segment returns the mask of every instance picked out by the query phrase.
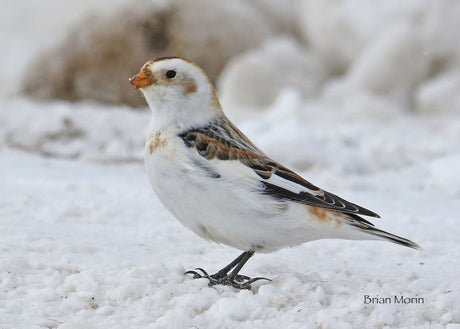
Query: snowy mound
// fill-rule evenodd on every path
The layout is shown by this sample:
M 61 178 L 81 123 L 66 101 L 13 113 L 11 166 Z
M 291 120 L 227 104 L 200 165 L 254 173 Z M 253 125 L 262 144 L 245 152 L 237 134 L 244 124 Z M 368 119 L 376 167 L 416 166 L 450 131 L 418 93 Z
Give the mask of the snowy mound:
M 318 1 L 302 0 L 298 11 L 300 28 L 303 32 L 305 45 L 301 47 L 285 42 L 271 41 L 255 50 L 240 55 L 233 59 L 220 78 L 221 92 L 226 103 L 246 107 L 257 105 L 266 105 L 275 99 L 280 87 L 295 88 L 305 98 L 313 97 L 347 107 L 359 106 L 360 100 L 366 99 L 369 104 L 369 111 L 378 108 L 391 113 L 395 111 L 432 112 L 452 112 L 459 108 L 458 97 L 458 88 L 460 57 L 460 46 L 457 40 L 457 33 L 460 29 L 460 3 L 456 1 L 433 2 L 429 1 L 384 1 L 375 3 L 367 1 Z
M 235 107 L 240 106 L 254 106 L 263 107 L 271 104 L 282 90 L 286 88 L 296 88 L 306 97 L 311 97 L 317 93 L 321 84 L 325 79 L 326 74 L 324 65 L 319 58 L 299 44 L 293 38 L 280 38 L 270 40 L 257 49 L 243 54 L 231 60 L 222 74 L 218 88 L 223 104 Z
M 128 104 L 132 106 L 142 106 L 143 102 L 132 89 L 127 87 L 127 79 L 136 73 L 145 62 L 161 56 L 179 56 L 193 60 L 204 69 L 214 82 L 228 60 L 235 55 L 258 45 L 264 40 L 282 32 L 285 27 L 279 22 L 284 15 L 268 16 L 272 11 L 262 12 L 243 0 L 218 2 L 211 0 L 198 0 L 192 1 L 174 0 L 166 2 L 160 0 L 148 2 L 138 0 L 111 9 L 109 14 L 98 13 L 78 23 L 65 39 L 41 55 L 29 65 L 23 77 L 23 93 L 36 98 L 49 99 L 82 100 L 89 99 L 112 104 Z

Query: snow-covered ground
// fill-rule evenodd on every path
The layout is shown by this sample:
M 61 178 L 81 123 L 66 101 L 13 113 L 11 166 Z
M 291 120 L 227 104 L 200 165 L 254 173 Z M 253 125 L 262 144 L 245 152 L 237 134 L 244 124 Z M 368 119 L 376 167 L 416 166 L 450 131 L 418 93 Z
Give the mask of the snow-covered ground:
M 369 175 L 352 175 L 331 177 L 328 172 L 304 173 L 316 182 L 323 181 L 334 190 L 379 212 L 384 219 L 376 221 L 381 227 L 411 238 L 425 249 L 417 251 L 383 242 L 364 242 L 324 240 L 266 255 L 256 255 L 244 269 L 244 274 L 269 276 L 273 281 L 255 283 L 253 291 L 237 291 L 228 287 L 207 287 L 207 280 L 193 280 L 183 275 L 184 270 L 200 266 L 214 272 L 239 254 L 237 250 L 203 241 L 178 223 L 160 204 L 151 191 L 141 164 L 106 164 L 88 161 L 74 161 L 43 157 L 3 148 L 0 154 L 1 181 L 0 198 L 0 258 L 0 328 L 44 328 L 278 328 L 282 326 L 289 328 L 440 328 L 460 321 L 458 271 L 460 264 L 458 217 L 460 210 L 458 183 L 449 193 L 447 186 L 454 177 L 444 175 L 444 168 L 456 170 L 460 163 L 460 156 L 434 161 L 427 171 L 420 164 L 408 169 Z M 423 298 L 424 304 L 364 304 L 365 295 L 385 297 L 402 296 Z
M 40 22 L 31 19 L 28 26 L 16 25 L 19 18 L 34 18 L 32 5 L 20 0 L 0 14 L 2 28 L 0 41 L 9 46 L 0 70 L 0 138 L 0 329 L 58 328 L 63 329 L 100 328 L 388 328 L 460 328 L 460 229 L 458 223 L 460 208 L 460 114 L 457 82 L 430 81 L 422 93 L 443 110 L 414 113 L 393 95 L 387 97 L 366 92 L 366 78 L 358 84 L 351 79 L 324 82 L 318 97 L 306 99 L 295 89 L 282 90 L 273 103 L 262 108 L 225 107 L 228 114 L 248 136 L 270 156 L 297 171 L 317 185 L 379 213 L 383 219 L 372 220 L 378 227 L 409 238 L 422 246 L 423 250 L 413 250 L 386 242 L 323 240 L 265 255 L 256 255 L 243 269 L 244 274 L 273 278 L 271 282 L 257 281 L 251 291 L 238 291 L 228 287 L 207 287 L 207 280 L 195 280 L 183 275 L 184 271 L 199 266 L 213 273 L 239 254 L 238 250 L 202 240 L 186 229 L 165 210 L 151 190 L 142 164 L 144 132 L 150 119 L 150 112 L 90 103 L 40 102 L 20 97 L 10 98 L 18 89 L 13 73 L 25 67 L 23 62 L 40 48 L 40 39 L 72 16 L 73 8 L 59 9 L 57 1 L 46 0 L 62 16 Z M 366 297 L 390 297 L 392 304 L 366 303 Z M 406 304 L 395 304 L 395 297 L 417 298 Z M 82 12 L 92 6 L 86 1 L 78 10 Z

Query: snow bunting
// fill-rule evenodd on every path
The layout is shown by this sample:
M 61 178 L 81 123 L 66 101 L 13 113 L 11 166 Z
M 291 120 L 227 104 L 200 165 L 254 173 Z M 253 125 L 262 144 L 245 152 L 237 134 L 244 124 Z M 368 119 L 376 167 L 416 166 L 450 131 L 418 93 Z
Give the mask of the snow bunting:
M 158 197 L 167 209 L 185 226 L 203 238 L 228 245 L 244 251 L 241 255 L 224 268 L 212 275 L 200 268 L 185 273 L 193 274 L 195 278 L 208 278 L 210 285 L 221 284 L 249 290 L 254 281 L 265 278 L 251 278 L 238 274 L 242 267 L 255 252 L 272 252 L 284 247 L 298 245 L 309 241 L 326 238 L 387 240 L 410 248 L 420 248 L 417 244 L 409 240 L 375 228 L 373 224 L 360 216 L 380 217 L 375 213 L 317 187 L 294 172 L 271 159 L 255 146 L 224 114 L 214 88 L 204 72 L 190 61 L 174 57 L 163 57 L 146 63 L 137 75 L 129 79 L 143 94 L 152 111 L 152 117 L 145 146 L 145 163 L 150 182 Z

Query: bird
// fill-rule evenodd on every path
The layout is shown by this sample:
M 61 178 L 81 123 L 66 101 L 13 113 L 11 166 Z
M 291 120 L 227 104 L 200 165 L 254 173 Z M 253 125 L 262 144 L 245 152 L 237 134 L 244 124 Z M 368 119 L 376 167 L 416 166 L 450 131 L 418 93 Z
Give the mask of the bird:
M 263 152 L 230 121 L 224 113 L 214 87 L 203 70 L 191 61 L 177 57 L 159 57 L 146 63 L 129 81 L 142 93 L 152 112 L 145 145 L 145 167 L 152 188 L 165 208 L 186 227 L 204 239 L 224 244 L 242 251 L 240 255 L 229 264 L 211 276 L 203 268 L 187 271 L 194 279 L 207 278 L 209 285 L 225 285 L 240 289 L 251 289 L 251 284 L 259 280 L 271 280 L 264 277 L 252 278 L 239 274 L 246 262 L 256 253 L 270 253 L 285 247 L 293 247 L 314 240 L 332 238 L 355 240 L 385 240 L 418 250 L 419 245 L 407 239 L 379 229 L 362 216 L 380 218 L 378 214 L 316 186 L 288 168 L 273 160 Z

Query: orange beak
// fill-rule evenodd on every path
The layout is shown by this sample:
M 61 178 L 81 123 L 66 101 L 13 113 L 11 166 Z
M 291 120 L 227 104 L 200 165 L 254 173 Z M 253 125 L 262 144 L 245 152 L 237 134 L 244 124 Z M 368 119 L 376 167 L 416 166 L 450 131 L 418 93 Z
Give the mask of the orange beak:
M 130 83 L 134 85 L 138 88 L 146 87 L 147 86 L 151 85 L 152 82 L 147 74 L 145 74 L 144 70 L 141 70 L 138 74 L 134 76 L 129 79 Z

